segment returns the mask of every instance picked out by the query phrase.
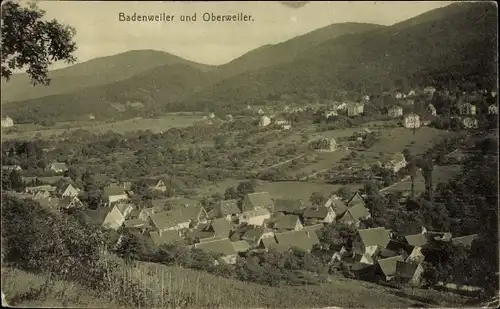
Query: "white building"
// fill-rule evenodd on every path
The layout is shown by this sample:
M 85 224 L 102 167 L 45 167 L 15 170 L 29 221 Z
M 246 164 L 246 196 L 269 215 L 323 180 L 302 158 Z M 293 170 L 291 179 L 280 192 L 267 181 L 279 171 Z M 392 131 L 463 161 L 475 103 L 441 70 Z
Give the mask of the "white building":
M 488 107 L 488 114 L 493 115 L 498 115 L 498 106 L 495 104 L 493 104 Z
M 271 119 L 270 118 L 266 116 L 262 116 L 260 119 L 259 125 L 260 127 L 264 127 L 268 126 L 271 122 Z
M 15 124 L 14 123 L 13 119 L 8 116 L 4 116 L 6 117 L 2 118 L 1 123 L 1 127 L 4 128 L 11 127 Z
M 419 128 L 421 125 L 420 119 L 419 115 L 418 115 L 414 113 L 411 113 L 404 117 L 404 127 L 407 128 Z

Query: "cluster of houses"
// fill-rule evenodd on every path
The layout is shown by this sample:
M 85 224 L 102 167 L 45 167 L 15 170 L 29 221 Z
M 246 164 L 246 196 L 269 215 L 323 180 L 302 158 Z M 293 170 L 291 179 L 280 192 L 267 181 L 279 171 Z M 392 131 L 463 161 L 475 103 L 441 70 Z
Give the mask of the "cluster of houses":
M 274 117 L 262 116 L 259 121 L 259 127 L 266 127 L 270 125 L 279 129 L 283 130 L 287 130 L 291 129 L 291 122 L 283 117 L 284 116 L 276 116 Z

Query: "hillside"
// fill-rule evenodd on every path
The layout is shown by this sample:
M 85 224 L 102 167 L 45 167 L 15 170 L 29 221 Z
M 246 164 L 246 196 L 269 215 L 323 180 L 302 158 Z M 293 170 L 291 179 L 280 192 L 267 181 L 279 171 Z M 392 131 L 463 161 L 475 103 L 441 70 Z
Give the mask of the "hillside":
M 4 113 L 9 115 L 18 122 L 28 122 L 55 119 L 69 121 L 87 119 L 88 114 L 94 115 L 96 119 L 116 119 L 129 118 L 144 115 L 148 115 L 155 110 L 157 103 L 167 103 L 193 91 L 197 91 L 211 82 L 210 74 L 184 64 L 160 66 L 134 76 L 128 79 L 104 85 L 85 88 L 69 94 L 62 94 L 32 99 L 19 103 L 9 103 L 2 106 Z
M 392 87 L 400 80 L 409 84 L 443 83 L 447 83 L 449 77 L 459 82 L 465 80 L 482 83 L 486 86 L 496 83 L 496 37 L 497 17 L 496 6 L 491 3 L 458 3 L 423 14 L 412 19 L 395 25 L 376 29 L 357 34 L 345 35 L 325 42 L 309 49 L 297 57 L 296 61 L 242 74 L 223 81 L 177 104 L 175 109 L 195 109 L 197 105 L 210 106 L 220 106 L 222 102 L 233 102 L 230 104 L 264 104 L 266 99 L 270 95 L 315 93 L 320 94 L 337 89 L 350 90 L 360 90 L 362 84 L 369 91 Z
M 251 51 L 232 61 L 217 68 L 218 74 L 222 77 L 228 77 L 240 74 L 247 71 L 254 71 L 263 68 L 292 61 L 300 54 L 313 47 L 327 41 L 347 34 L 360 33 L 366 31 L 385 27 L 380 25 L 365 23 L 340 23 L 330 25 L 280 43 L 266 45 Z
M 150 50 L 134 50 L 111 56 L 97 58 L 71 66 L 66 68 L 50 71 L 49 75 L 52 79 L 50 86 L 46 87 L 41 85 L 32 86 L 28 77 L 26 74 L 14 74 L 9 82 L 5 82 L 2 78 L 2 103 L 17 101 L 71 92 L 75 91 L 82 88 L 96 86 L 127 79 L 135 75 L 149 70 L 156 67 L 167 65 L 182 64 L 205 71 L 211 69 L 211 66 L 195 63 L 165 52 Z

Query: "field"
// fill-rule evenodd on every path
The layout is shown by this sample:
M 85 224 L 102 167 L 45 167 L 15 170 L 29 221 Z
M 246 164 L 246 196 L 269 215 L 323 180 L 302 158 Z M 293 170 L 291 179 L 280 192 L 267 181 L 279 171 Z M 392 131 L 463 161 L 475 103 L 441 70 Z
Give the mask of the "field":
M 196 121 L 201 120 L 201 116 L 166 115 L 159 118 L 140 118 L 117 121 L 113 122 L 91 121 L 85 121 L 70 123 L 59 123 L 49 129 L 31 124 L 22 124 L 14 126 L 16 131 L 11 133 L 8 131 L 2 134 L 2 139 L 32 139 L 37 136 L 41 138 L 48 138 L 52 136 L 58 136 L 66 132 L 80 129 L 89 131 L 93 133 L 104 133 L 111 131 L 118 133 L 124 133 L 142 130 L 150 130 L 155 133 L 163 132 L 174 127 L 179 127 L 177 128 L 192 126 Z
M 449 181 L 459 173 L 461 166 L 457 165 L 453 165 L 449 166 L 434 166 L 433 177 L 433 184 L 435 188 L 439 183 L 444 183 Z M 388 188 L 385 192 L 393 192 L 391 193 L 400 192 L 407 192 L 411 191 L 411 179 L 407 178 L 406 180 Z M 415 190 L 416 194 L 419 194 L 425 192 L 425 180 L 421 174 L 417 174 L 417 178 L 415 180 Z
M 205 272 L 138 261 L 134 266 L 128 266 L 121 262 L 115 274 L 129 282 L 139 283 L 138 289 L 152 291 L 147 301 L 156 308 L 201 308 L 320 308 L 330 306 L 356 308 L 400 307 L 459 306 L 465 304 L 467 298 L 445 293 L 436 293 L 431 290 L 412 289 L 398 290 L 366 282 L 331 276 L 328 283 L 305 286 L 287 286 L 271 287 L 214 276 Z M 116 303 L 88 290 L 77 284 L 53 280 L 49 286 L 47 294 L 37 295 L 36 293 L 46 281 L 45 276 L 29 273 L 15 269 L 2 267 L 2 289 L 10 306 L 93 307 L 117 307 Z M 130 297 L 130 289 L 120 291 L 112 289 L 112 300 L 121 299 Z
M 320 182 L 304 181 L 294 181 L 272 182 L 260 181 L 256 191 L 261 191 L 268 192 L 272 198 L 291 199 L 301 199 L 306 202 L 314 192 L 318 192 L 325 196 L 329 196 L 344 185 L 334 185 Z M 361 188 L 361 184 L 346 185 L 354 190 Z

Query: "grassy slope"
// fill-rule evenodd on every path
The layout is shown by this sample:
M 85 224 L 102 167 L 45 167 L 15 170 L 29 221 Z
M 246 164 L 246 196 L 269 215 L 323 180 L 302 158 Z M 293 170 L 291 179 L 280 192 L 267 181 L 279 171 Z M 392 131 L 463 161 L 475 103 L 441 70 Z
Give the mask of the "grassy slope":
M 165 65 L 184 64 L 202 70 L 209 70 L 211 66 L 195 63 L 164 52 L 151 50 L 134 50 L 110 56 L 97 58 L 62 69 L 51 71 L 49 75 L 52 79 L 50 87 L 38 86 L 34 87 L 30 85 L 30 81 L 26 74 L 14 74 L 8 84 L 2 80 L 2 103 L 70 92 L 83 88 L 124 80 L 140 73 L 156 67 Z
M 379 89 L 379 82 L 393 83 L 396 78 L 401 77 L 418 80 L 414 75 L 429 73 L 436 77 L 443 73 L 453 72 L 461 77 L 476 74 L 494 77 L 496 70 L 494 63 L 496 47 L 496 35 L 494 29 L 497 23 L 496 7 L 491 3 L 460 3 L 424 14 L 410 21 L 357 34 L 347 35 L 330 40 L 309 49 L 298 57 L 296 61 L 242 74 L 223 81 L 183 101 L 180 105 L 193 106 L 197 103 L 218 104 L 222 102 L 233 102 L 237 104 L 262 103 L 268 95 L 273 94 L 316 92 L 320 93 L 326 89 L 352 87 L 358 89 L 363 82 L 368 90 Z

